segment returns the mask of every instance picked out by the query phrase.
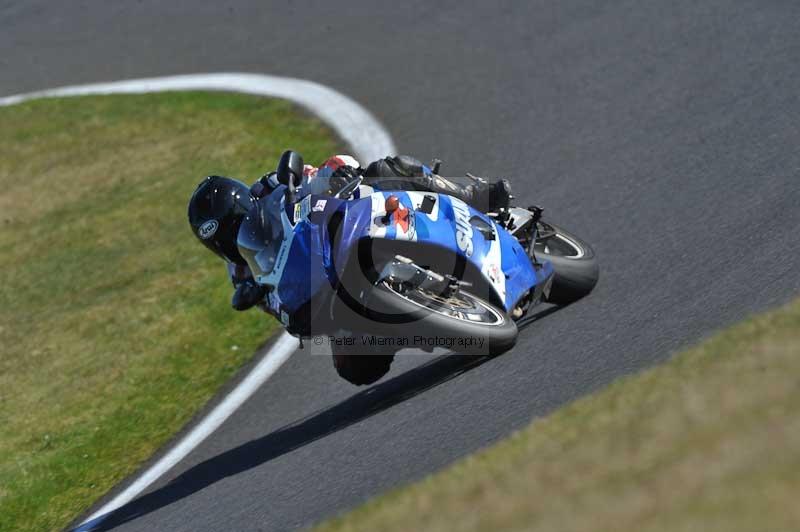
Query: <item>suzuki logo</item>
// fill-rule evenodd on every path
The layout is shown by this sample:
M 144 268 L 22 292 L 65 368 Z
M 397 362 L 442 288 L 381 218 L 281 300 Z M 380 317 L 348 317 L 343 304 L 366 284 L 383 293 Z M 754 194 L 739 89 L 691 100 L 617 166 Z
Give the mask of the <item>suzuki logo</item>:
M 473 229 L 469 221 L 470 214 L 467 205 L 463 202 L 451 197 L 451 203 L 453 208 L 455 220 L 457 228 L 456 237 L 456 241 L 459 249 L 468 257 L 472 256 L 473 250 Z

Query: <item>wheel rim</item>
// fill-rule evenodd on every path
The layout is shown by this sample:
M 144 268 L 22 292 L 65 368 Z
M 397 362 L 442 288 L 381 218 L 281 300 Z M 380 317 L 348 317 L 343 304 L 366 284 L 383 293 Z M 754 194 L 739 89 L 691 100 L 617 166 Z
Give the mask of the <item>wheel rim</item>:
M 534 252 L 576 260 L 582 258 L 585 254 L 583 247 L 577 242 L 571 238 L 561 233 L 557 232 L 545 240 L 536 242 L 534 248 Z
M 398 296 L 424 309 L 455 319 L 475 324 L 494 326 L 502 324 L 506 319 L 501 313 L 481 300 L 464 291 L 448 297 L 418 288 L 406 289 L 397 284 L 383 281 L 383 285 Z

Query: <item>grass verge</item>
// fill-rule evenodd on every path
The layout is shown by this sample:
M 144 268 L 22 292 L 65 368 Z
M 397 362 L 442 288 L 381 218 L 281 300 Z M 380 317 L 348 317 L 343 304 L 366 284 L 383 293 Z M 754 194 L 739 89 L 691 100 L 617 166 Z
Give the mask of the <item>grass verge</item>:
M 671 359 L 668 363 L 637 375 L 619 380 L 608 388 L 556 411 L 507 439 L 413 485 L 389 492 L 356 510 L 317 527 L 317 532 L 337 532 L 355 530 L 406 531 L 410 530 L 677 531 L 800 531 L 800 510 L 795 502 L 800 489 L 800 330 L 800 300 L 784 308 L 748 320 Z
M 300 148 L 309 161 L 322 160 L 340 145 L 320 122 L 302 114 L 289 103 L 246 96 L 203 93 L 168 93 L 157 95 L 89 97 L 41 100 L 0 109 L 0 270 L 3 280 L 0 284 L 0 530 L 41 530 L 61 528 L 163 445 L 246 360 L 276 327 L 261 312 L 235 313 L 229 307 L 231 289 L 222 263 L 194 240 L 186 219 L 186 203 L 200 178 L 215 173 L 251 180 L 273 165 L 285 147 Z

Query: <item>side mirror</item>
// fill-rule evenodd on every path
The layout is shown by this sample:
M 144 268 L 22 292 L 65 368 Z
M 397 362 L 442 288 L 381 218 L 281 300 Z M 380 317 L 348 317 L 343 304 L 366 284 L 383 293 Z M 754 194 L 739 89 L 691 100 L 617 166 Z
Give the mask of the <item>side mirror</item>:
M 277 178 L 280 183 L 288 186 L 293 177 L 295 185 L 299 184 L 303 174 L 304 163 L 301 155 L 295 151 L 287 150 L 282 155 L 280 159 L 276 170 Z
M 287 186 L 286 195 L 286 203 L 293 204 L 296 200 L 295 194 L 296 190 L 296 186 L 300 184 L 303 174 L 303 169 L 304 165 L 302 157 L 300 154 L 291 150 L 287 150 L 282 155 L 276 169 L 276 175 L 278 182 Z

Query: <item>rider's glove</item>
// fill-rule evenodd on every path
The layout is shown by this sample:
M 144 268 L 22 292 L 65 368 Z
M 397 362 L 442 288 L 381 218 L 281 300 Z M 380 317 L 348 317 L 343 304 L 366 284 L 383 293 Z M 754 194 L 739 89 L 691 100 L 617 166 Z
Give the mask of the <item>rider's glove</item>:
M 240 311 L 246 310 L 262 302 L 267 291 L 265 287 L 256 283 L 253 279 L 248 279 L 238 285 L 233 295 L 231 303 L 233 308 Z
M 276 172 L 272 171 L 264 175 L 250 187 L 250 194 L 257 199 L 267 196 L 279 185 Z

